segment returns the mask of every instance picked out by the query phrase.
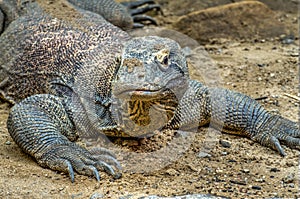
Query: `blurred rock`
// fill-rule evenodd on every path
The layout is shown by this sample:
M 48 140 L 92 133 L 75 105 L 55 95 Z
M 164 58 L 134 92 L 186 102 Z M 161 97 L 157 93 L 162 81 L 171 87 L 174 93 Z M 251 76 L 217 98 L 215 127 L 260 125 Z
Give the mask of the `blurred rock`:
M 165 3 L 166 4 L 172 9 L 171 12 L 178 16 L 186 15 L 186 14 L 199 10 L 201 10 L 217 6 L 228 4 L 233 2 L 232 0 L 196 0 L 198 1 L 192 0 L 178 0 L 174 1 L 166 0 L 155 0 L 164 7 L 166 7 Z M 273 10 L 277 10 L 282 11 L 293 13 L 298 13 L 299 0 L 258 0 L 263 3 L 264 3 L 268 6 Z M 235 2 L 248 1 L 250 0 L 236 0 Z
M 233 3 L 197 11 L 191 13 L 187 15 L 180 17 L 178 21 L 173 24 L 173 28 L 183 33 L 188 35 L 199 42 L 204 43 L 214 38 L 244 39 L 263 38 L 275 37 L 286 33 L 286 31 L 283 23 L 279 22 L 275 17 L 275 13 L 266 5 L 257 1 L 242 1 L 244 2 Z
M 269 6 L 272 10 L 278 10 L 293 13 L 298 13 L 299 11 L 299 0 L 259 0 Z

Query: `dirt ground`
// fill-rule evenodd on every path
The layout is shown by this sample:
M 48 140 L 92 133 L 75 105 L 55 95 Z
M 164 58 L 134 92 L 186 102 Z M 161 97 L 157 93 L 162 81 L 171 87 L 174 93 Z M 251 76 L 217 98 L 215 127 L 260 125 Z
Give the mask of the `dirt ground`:
M 105 173 L 101 173 L 101 182 L 89 177 L 77 175 L 73 184 L 67 175 L 42 168 L 30 157 L 21 151 L 8 134 L 6 126 L 6 121 L 9 111 L 9 105 L 1 102 L 0 107 L 0 198 L 88 198 L 93 195 L 95 199 L 102 195 L 106 198 L 115 198 L 132 195 L 132 198 L 148 195 L 170 196 L 197 193 L 206 193 L 234 198 L 270 198 L 274 197 L 289 198 L 299 198 L 299 152 L 285 147 L 287 156 L 283 158 L 275 152 L 248 139 L 232 135 L 222 134 L 207 128 L 200 128 L 194 139 L 189 143 L 188 148 L 168 165 L 164 166 L 153 162 L 148 166 L 152 172 L 139 172 L 132 163 L 131 168 L 126 168 L 127 161 L 125 157 L 117 156 L 124 167 L 123 178 L 115 180 Z M 297 29 L 298 31 L 298 13 L 284 10 L 274 10 L 276 20 L 282 20 L 291 34 L 296 36 L 290 40 L 284 35 L 276 37 L 256 38 L 250 36 L 246 39 L 237 39 L 215 38 L 211 39 L 197 48 L 200 60 L 193 62 L 201 65 L 191 69 L 192 78 L 203 81 L 214 86 L 220 86 L 241 92 L 259 100 L 269 111 L 280 114 L 294 121 L 298 121 L 299 100 L 300 96 L 298 92 L 299 78 L 298 59 L 299 55 Z M 185 13 L 175 12 L 170 1 L 160 0 L 165 16 L 158 16 L 156 19 L 171 18 L 159 21 L 160 26 L 167 27 Z M 137 167 L 144 164 L 136 160 Z

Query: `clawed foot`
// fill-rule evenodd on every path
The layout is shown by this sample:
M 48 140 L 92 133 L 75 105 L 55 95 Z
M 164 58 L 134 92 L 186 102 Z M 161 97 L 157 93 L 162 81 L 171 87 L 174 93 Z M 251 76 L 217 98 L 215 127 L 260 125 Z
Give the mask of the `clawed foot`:
M 149 16 L 142 14 L 152 10 L 156 10 L 161 11 L 161 7 L 152 0 L 139 0 L 141 1 L 127 2 L 122 2 L 121 4 L 125 6 L 128 10 L 132 17 L 134 22 L 134 28 L 139 28 L 144 27 L 143 22 L 149 21 L 151 24 L 157 25 L 157 23 L 155 19 Z
M 300 131 L 297 123 L 277 115 L 273 115 L 275 116 L 271 116 L 264 126 L 262 127 L 260 131 L 257 135 L 253 137 L 253 139 L 259 142 L 263 145 L 267 146 L 279 152 L 282 157 L 286 155 L 281 145 L 281 143 L 282 143 L 287 146 L 294 149 L 300 149 Z
M 104 171 L 111 175 L 116 179 L 121 177 L 121 172 L 120 174 L 121 167 L 116 158 L 111 152 L 106 149 L 100 148 L 96 148 L 89 151 L 81 147 L 74 143 L 68 143 L 68 145 L 60 145 L 52 148 L 42 155 L 41 158 L 37 159 L 38 163 L 42 166 L 47 167 L 53 170 L 60 171 L 68 174 L 72 182 L 74 182 L 74 171 L 82 175 L 93 176 L 95 177 L 97 181 L 100 181 L 99 171 Z

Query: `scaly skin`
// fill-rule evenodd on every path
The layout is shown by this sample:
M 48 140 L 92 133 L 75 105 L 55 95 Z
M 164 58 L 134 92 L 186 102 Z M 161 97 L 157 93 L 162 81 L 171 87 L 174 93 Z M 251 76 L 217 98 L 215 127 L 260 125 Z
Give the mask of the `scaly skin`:
M 99 170 L 103 170 L 116 177 L 120 177 L 120 166 L 114 156 L 106 149 L 94 149 L 89 151 L 74 143 L 78 136 L 96 134 L 106 130 L 115 131 L 117 136 L 122 131 L 133 137 L 146 136 L 156 130 L 174 130 L 186 127 L 197 127 L 210 123 L 221 131 L 242 135 L 278 151 L 281 155 L 285 155 L 280 143 L 282 141 L 291 148 L 300 147 L 300 132 L 296 123 L 268 112 L 256 101 L 240 93 L 220 88 L 209 88 L 199 82 L 190 79 L 184 56 L 179 45 L 170 39 L 157 37 L 148 37 L 132 38 L 124 31 L 108 22 L 98 14 L 111 16 L 100 10 L 94 10 L 97 14 L 75 7 L 78 15 L 70 23 L 63 18 L 58 18 L 48 13 L 36 3 L 29 3 L 30 8 L 8 26 L 0 38 L 1 58 L 0 87 L 3 97 L 13 103 L 17 103 L 11 110 L 7 123 L 9 132 L 17 144 L 27 153 L 34 157 L 40 165 L 51 169 L 68 173 L 72 181 L 74 181 L 74 171 L 83 175 L 94 176 L 99 181 Z M 109 0 L 99 1 L 77 1 L 72 2 L 81 7 L 93 9 L 90 3 L 97 5 L 116 5 Z M 114 13 L 115 9 L 109 10 Z

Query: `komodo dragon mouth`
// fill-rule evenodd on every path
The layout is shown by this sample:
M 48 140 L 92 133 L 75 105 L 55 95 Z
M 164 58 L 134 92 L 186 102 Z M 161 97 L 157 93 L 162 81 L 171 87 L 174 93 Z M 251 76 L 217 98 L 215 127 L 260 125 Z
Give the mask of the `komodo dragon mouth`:
M 136 85 L 125 84 L 121 84 L 117 85 L 118 88 L 114 91 L 114 95 L 118 98 L 128 99 L 135 100 L 141 100 L 145 101 L 154 100 L 158 100 L 167 97 L 171 93 L 175 94 L 171 91 L 176 89 L 176 86 L 179 87 L 185 84 L 185 80 L 181 79 L 181 77 L 175 77 L 175 78 L 168 82 L 165 87 L 154 86 L 148 84 L 141 87 L 137 87 Z
M 146 137 L 151 135 L 154 131 L 159 130 L 173 117 L 179 102 L 179 100 L 176 96 L 172 91 L 167 89 L 151 90 L 140 90 L 127 90 L 122 92 L 122 96 L 127 95 L 131 97 L 121 99 L 119 98 L 115 99 L 112 106 L 113 110 L 113 115 L 118 124 L 126 134 L 127 134 L 131 137 Z

